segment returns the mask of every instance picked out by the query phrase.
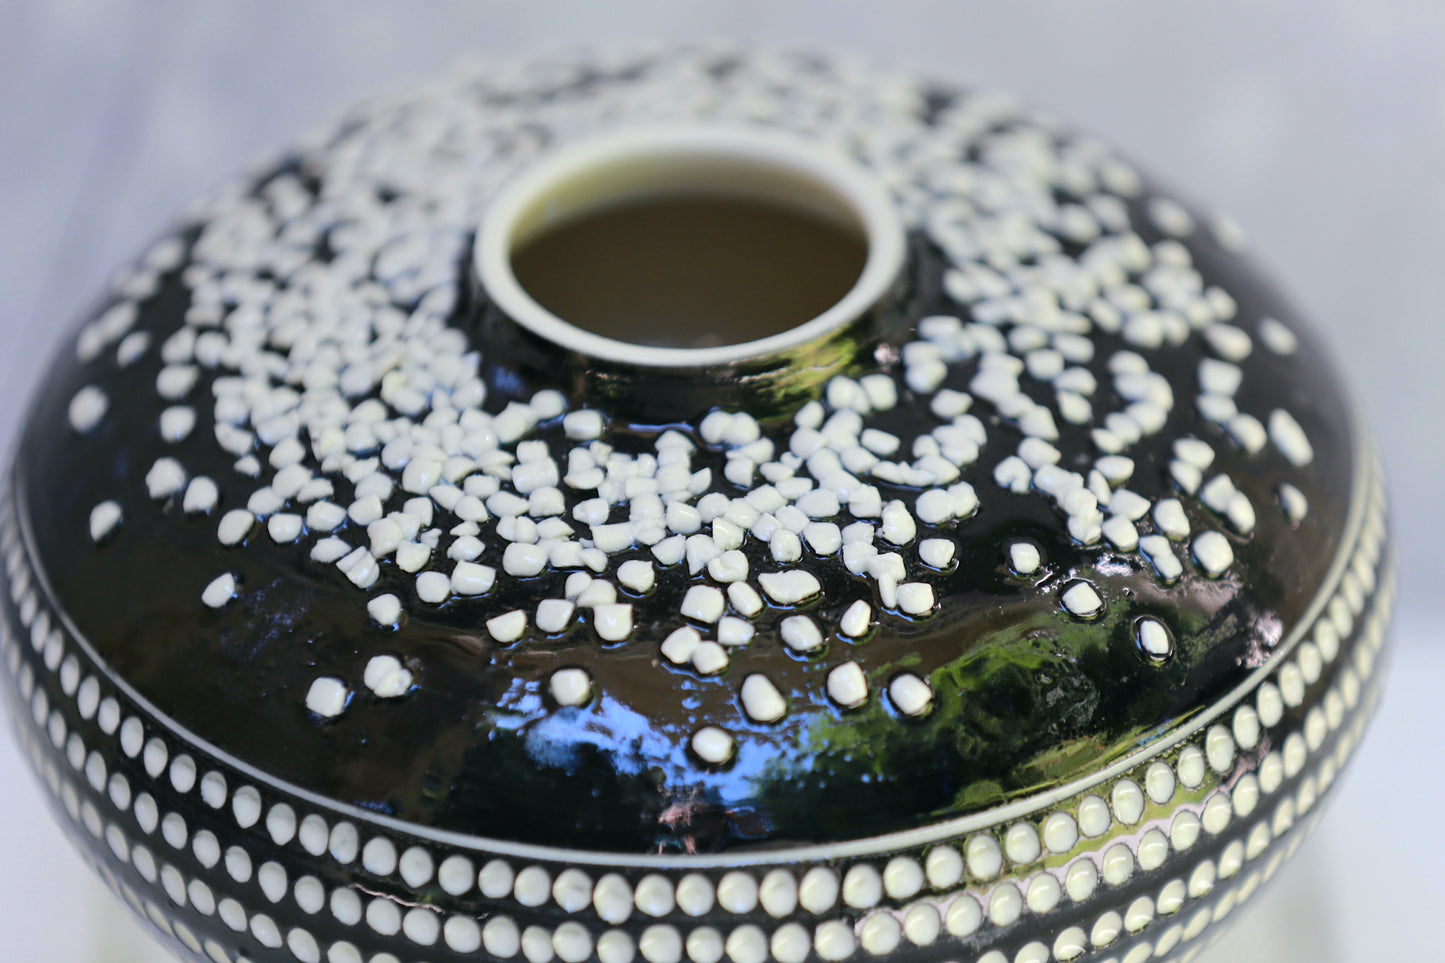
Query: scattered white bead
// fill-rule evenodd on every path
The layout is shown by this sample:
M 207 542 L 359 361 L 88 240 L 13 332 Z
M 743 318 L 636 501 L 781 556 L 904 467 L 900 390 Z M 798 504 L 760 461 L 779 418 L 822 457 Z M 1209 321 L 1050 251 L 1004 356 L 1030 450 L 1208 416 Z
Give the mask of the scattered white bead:
M 690 627 L 682 627 L 673 631 L 662 644 L 660 650 L 664 658 L 677 665 L 689 664 L 694 653 L 702 641 L 700 634 L 694 629 Z
M 858 663 L 850 661 L 836 667 L 829 672 L 827 683 L 827 691 L 830 698 L 844 708 L 853 708 L 863 704 L 867 700 L 868 688 L 866 677 Z
M 458 561 L 454 567 L 449 583 L 449 591 L 464 596 L 476 596 L 488 592 L 495 583 L 495 570 L 487 566 L 472 562 Z
M 1234 553 L 1227 537 L 1216 531 L 1205 531 L 1193 538 L 1192 549 L 1194 557 L 1207 576 L 1216 578 L 1225 572 L 1234 560 Z
M 733 582 L 728 585 L 726 592 L 729 601 L 733 607 L 739 614 L 751 618 L 763 610 L 764 603 L 757 591 L 749 584 L 745 582 Z
M 121 523 L 123 516 L 121 506 L 113 500 L 107 500 L 96 505 L 92 510 L 89 517 L 89 530 L 92 541 L 98 544 L 103 540 Z
M 1182 505 L 1178 499 L 1167 499 L 1155 504 L 1153 519 L 1160 532 L 1172 540 L 1181 541 L 1189 537 L 1190 526 Z
M 758 722 L 776 722 L 786 714 L 787 708 L 786 703 L 781 694 L 769 679 L 761 674 L 752 674 L 745 679 L 741 687 L 740 696 L 745 711 L 749 717 Z
M 1168 583 L 1179 578 L 1183 572 L 1183 565 L 1174 553 L 1168 537 L 1161 535 L 1149 535 L 1140 537 L 1140 548 L 1153 564 L 1161 579 Z
M 82 388 L 73 396 L 68 409 L 68 418 L 73 429 L 80 434 L 88 434 L 96 427 L 104 417 L 108 409 L 108 396 L 96 386 L 89 385 Z
M 688 589 L 680 608 L 681 615 L 709 624 L 717 622 L 725 610 L 725 599 L 722 591 L 712 586 L 694 585 Z
M 346 707 L 350 697 L 350 692 L 342 680 L 328 676 L 321 676 L 314 680 L 309 689 L 305 700 L 307 709 L 313 713 L 324 718 L 333 718 L 341 714 Z
M 903 502 L 893 501 L 886 504 L 882 510 L 880 535 L 885 540 L 895 545 L 904 545 L 913 541 L 916 536 L 916 523 Z
M 422 601 L 433 604 L 439 604 L 446 601 L 450 597 L 452 589 L 451 579 L 443 573 L 432 571 L 420 573 L 416 578 L 415 584 L 417 595 Z
M 906 673 L 898 675 L 889 685 L 889 698 L 901 713 L 911 716 L 921 716 L 927 712 L 932 703 L 933 693 L 927 682 L 915 675 Z
M 1136 642 L 1141 650 L 1151 660 L 1162 661 L 1170 657 L 1174 649 L 1173 636 L 1163 622 L 1151 617 L 1142 617 L 1136 622 L 1135 631 Z
M 718 727 L 705 726 L 694 733 L 691 739 L 691 747 L 696 754 L 706 762 L 713 764 L 722 764 L 730 759 L 734 750 L 734 741 L 731 735 Z
M 559 705 L 573 707 L 582 705 L 591 697 L 592 681 L 583 669 L 573 667 L 561 669 L 553 673 L 549 681 L 549 690 L 552 697 Z
M 1283 409 L 1275 409 L 1270 413 L 1268 421 L 1268 433 L 1271 440 L 1288 461 L 1297 468 L 1303 468 L 1313 460 L 1313 449 L 1305 433 L 1293 416 Z
M 927 583 L 916 582 L 898 584 L 897 595 L 897 602 L 899 609 L 910 615 L 918 616 L 930 613 L 936 604 L 936 599 L 933 587 Z
M 188 406 L 173 406 L 166 409 L 161 413 L 159 421 L 159 433 L 166 442 L 177 443 L 186 439 L 194 428 L 196 417 L 194 409 Z
M 731 647 L 745 645 L 750 642 L 756 632 L 753 626 L 743 619 L 732 616 L 725 616 L 718 622 L 717 635 L 717 641 L 722 645 Z
M 1268 439 L 1267 431 L 1258 419 L 1249 414 L 1239 413 L 1228 419 L 1226 426 L 1230 434 L 1245 452 L 1252 455 L 1262 451 Z
M 821 586 L 816 577 L 809 572 L 801 570 L 791 570 L 778 572 L 759 574 L 758 581 L 764 592 L 776 603 L 783 605 L 792 605 L 817 595 L 821 590 Z
M 368 662 L 364 671 L 363 682 L 378 698 L 389 699 L 401 697 L 411 690 L 413 682 L 412 673 L 394 656 L 385 654 L 372 657 Z
M 521 638 L 526 631 L 527 625 L 527 613 L 522 610 L 514 610 L 494 617 L 486 621 L 485 626 L 490 636 L 498 642 L 504 644 L 514 642 Z
M 1137 549 L 1139 539 L 1138 532 L 1133 522 L 1123 515 L 1116 515 L 1106 520 L 1102 525 L 1102 531 L 1105 538 L 1118 550 L 1122 552 L 1131 552 Z
M 593 606 L 593 626 L 600 638 L 609 642 L 618 642 L 627 639 L 633 631 L 633 608 L 631 604 L 615 602 Z
M 204 476 L 197 476 L 192 478 L 186 487 L 182 503 L 183 511 L 189 514 L 208 513 L 215 508 L 219 500 L 219 488 L 213 480 Z
M 377 624 L 388 627 L 394 626 L 399 622 L 402 610 L 400 598 L 393 594 L 383 594 L 368 601 L 367 608 L 369 615 Z
M 1260 338 L 1266 347 L 1275 354 L 1284 355 L 1291 355 L 1297 350 L 1298 342 L 1297 338 L 1291 330 L 1282 323 L 1273 318 L 1267 317 L 1261 320 L 1258 330 Z
M 655 583 L 655 574 L 652 564 L 644 560 L 629 560 L 618 567 L 618 581 L 625 587 L 638 594 L 646 593 L 652 589 Z
M 1308 510 L 1307 499 L 1299 489 L 1287 483 L 1282 483 L 1279 488 L 1279 496 L 1281 507 L 1287 519 L 1296 524 L 1306 517 Z
M 514 542 L 506 547 L 503 556 L 503 569 L 508 575 L 518 578 L 538 575 L 547 566 L 547 552 L 539 546 Z
M 864 600 L 860 599 L 851 603 L 840 618 L 839 629 L 842 635 L 855 639 L 860 638 L 866 634 L 870 628 L 872 616 L 872 606 Z
M 1014 542 L 1009 545 L 1009 561 L 1010 567 L 1017 575 L 1028 576 L 1037 572 L 1042 563 L 1041 554 L 1036 546 L 1028 542 Z
M 1103 611 L 1104 603 L 1092 585 L 1083 581 L 1074 581 L 1062 594 L 1061 601 L 1067 611 L 1076 618 L 1085 619 L 1093 619 Z
M 186 486 L 187 477 L 184 468 L 174 459 L 162 457 L 155 462 L 146 475 L 146 484 L 150 497 L 155 500 L 165 499 L 182 490 Z
M 823 634 L 811 617 L 801 615 L 784 618 L 780 626 L 780 635 L 785 644 L 793 650 L 804 653 L 814 651 L 823 644 Z
M 571 600 L 550 598 L 538 603 L 533 622 L 539 630 L 552 634 L 562 633 L 570 624 L 576 606 Z
M 921 561 L 930 566 L 937 569 L 945 569 L 952 563 L 956 550 L 954 542 L 948 539 L 937 538 L 923 540 L 919 545 L 919 556 Z
M 232 573 L 224 573 L 211 581 L 203 591 L 202 600 L 205 605 L 214 609 L 218 609 L 226 605 L 235 597 L 237 590 L 237 579 Z
M 699 643 L 693 651 L 691 657 L 691 661 L 693 668 L 703 675 L 712 675 L 723 671 L 730 664 L 730 657 L 726 649 L 715 641 L 707 640 Z
M 295 541 L 301 535 L 303 528 L 303 521 L 300 515 L 289 513 L 277 513 L 269 518 L 267 522 L 268 535 L 278 544 L 288 544 Z
M 714 580 L 721 583 L 733 583 L 745 580 L 749 573 L 749 564 L 745 555 L 739 550 L 734 549 L 725 552 L 710 561 L 707 566 L 708 575 Z

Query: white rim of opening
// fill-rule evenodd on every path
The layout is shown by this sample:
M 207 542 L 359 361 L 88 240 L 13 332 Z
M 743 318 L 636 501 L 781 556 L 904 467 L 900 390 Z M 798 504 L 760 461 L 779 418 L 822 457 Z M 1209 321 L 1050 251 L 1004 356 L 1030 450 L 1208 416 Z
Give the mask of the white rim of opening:
M 868 170 L 828 145 L 772 132 L 745 128 L 675 127 L 638 129 L 601 136 L 567 147 L 527 168 L 499 191 L 484 218 L 474 250 L 474 267 L 488 297 L 511 319 L 551 342 L 598 359 L 661 368 L 719 365 L 786 351 L 842 328 L 878 303 L 901 272 L 906 254 L 905 230 L 887 190 Z M 620 341 L 582 329 L 553 314 L 527 293 L 516 277 L 510 262 L 520 226 L 567 186 L 576 187 L 591 174 L 620 172 L 631 193 L 643 190 L 643 174 L 626 174 L 630 164 L 638 172 L 664 165 L 680 168 L 690 159 L 718 167 L 735 160 L 740 167 L 812 183 L 816 194 L 830 194 L 858 220 L 867 246 L 865 265 L 848 293 L 820 315 L 780 333 L 752 341 L 707 348 L 665 348 Z M 580 210 L 603 205 L 611 191 L 601 187 L 596 198 L 574 206 Z

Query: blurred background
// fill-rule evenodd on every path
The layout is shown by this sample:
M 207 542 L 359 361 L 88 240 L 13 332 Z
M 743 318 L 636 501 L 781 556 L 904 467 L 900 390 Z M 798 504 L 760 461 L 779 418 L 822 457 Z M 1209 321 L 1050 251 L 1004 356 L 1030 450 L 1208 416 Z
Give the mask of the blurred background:
M 1192 199 L 1235 215 L 1282 284 L 1325 330 L 1377 430 L 1390 475 L 1402 581 L 1388 694 L 1370 735 L 1336 789 L 1319 831 L 1205 959 L 1233 963 L 1445 959 L 1442 819 L 1445 652 L 1434 625 L 1445 520 L 1439 492 L 1445 453 L 1438 416 L 1445 410 L 1445 339 L 1439 335 L 1445 303 L 1445 5 L 1431 0 L 1162 3 L 1132 0 L 995 3 L 748 0 L 713 2 L 218 2 L 3 0 L 0 19 L 0 449 L 7 450 L 41 366 L 109 276 L 191 199 L 245 164 L 369 95 L 429 74 L 463 52 L 516 51 L 542 43 L 630 38 L 734 39 L 854 53 L 968 82 L 1008 88 L 1109 140 Z M 0 943 L 4 959 L 66 963 L 147 963 L 165 958 L 99 889 L 51 821 L 9 737 L 0 743 Z

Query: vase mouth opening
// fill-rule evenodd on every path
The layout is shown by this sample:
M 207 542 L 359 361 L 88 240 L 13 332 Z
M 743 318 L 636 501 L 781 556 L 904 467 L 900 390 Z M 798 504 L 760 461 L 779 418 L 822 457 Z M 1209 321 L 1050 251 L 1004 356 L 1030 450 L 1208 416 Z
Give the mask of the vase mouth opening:
M 503 186 L 484 216 L 474 249 L 473 266 L 486 298 L 511 321 L 564 350 L 611 363 L 654 368 L 706 367 L 796 352 L 843 330 L 887 298 L 904 266 L 907 236 L 885 185 L 860 165 L 827 144 L 754 127 L 688 127 L 634 129 L 595 137 L 546 155 Z

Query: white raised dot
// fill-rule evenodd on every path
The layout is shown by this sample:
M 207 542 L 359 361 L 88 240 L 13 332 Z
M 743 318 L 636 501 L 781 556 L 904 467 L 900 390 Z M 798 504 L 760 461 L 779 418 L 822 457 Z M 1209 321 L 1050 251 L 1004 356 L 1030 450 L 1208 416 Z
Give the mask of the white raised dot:
M 394 844 L 384 837 L 377 836 L 370 839 L 362 849 L 361 857 L 363 867 L 370 873 L 380 876 L 388 876 L 396 870 L 398 858 Z
M 519 952 L 521 944 L 520 933 L 515 923 L 507 916 L 492 916 L 482 928 L 482 944 L 487 953 L 498 958 L 509 959 L 515 956 Z
M 592 880 L 581 870 L 574 867 L 563 870 L 552 883 L 551 892 L 552 900 L 566 913 L 575 914 L 591 904 L 594 890 Z
M 1044 846 L 1052 853 L 1063 853 L 1069 851 L 1077 843 L 1079 834 L 1078 827 L 1074 820 L 1068 813 L 1057 811 L 1046 818 L 1042 827 L 1042 838 Z
M 908 857 L 898 856 L 889 861 L 885 868 L 883 875 L 884 888 L 889 898 L 896 900 L 906 900 L 918 893 L 923 887 L 925 879 L 923 869 L 916 861 Z
M 1124 824 L 1133 825 L 1142 818 L 1145 802 L 1143 792 L 1136 783 L 1128 779 L 1123 779 L 1116 783 L 1111 793 L 1112 809 L 1115 817 Z
M 783 869 L 773 869 L 764 876 L 759 887 L 759 901 L 764 911 L 775 918 L 785 918 L 796 909 L 798 902 L 798 892 L 797 883 L 791 873 Z
M 694 917 L 704 916 L 712 909 L 715 897 L 712 883 L 703 874 L 691 873 L 684 876 L 678 883 L 676 889 L 676 901 L 678 908 L 688 915 Z
M 719 905 L 728 912 L 739 915 L 751 912 L 757 905 L 758 895 L 756 881 L 745 872 L 734 870 L 723 875 L 718 885 L 717 896 Z
M 1128 846 L 1123 843 L 1115 843 L 1106 850 L 1102 862 L 1102 875 L 1104 880 L 1111 885 L 1118 886 L 1127 881 L 1133 873 L 1135 866 L 1134 857 Z
M 638 941 L 638 950 L 648 963 L 679 963 L 683 950 L 683 940 L 677 929 L 671 925 L 655 924 L 644 930 Z
M 1010 883 L 1002 883 L 994 889 L 989 899 L 988 916 L 991 922 L 1001 927 L 1010 925 L 1018 919 L 1023 910 L 1023 899 L 1017 887 Z
M 996 840 L 990 835 L 978 834 L 969 838 L 965 846 L 965 857 L 970 874 L 980 880 L 988 880 L 997 876 L 1003 866 L 1003 853 Z
M 930 849 L 925 859 L 925 872 L 930 886 L 937 890 L 945 890 L 954 886 L 962 879 L 964 868 L 963 858 L 953 846 L 940 845 Z
M 1030 823 L 1020 822 L 1010 826 L 1005 835 L 1005 851 L 1010 861 L 1021 864 L 1032 863 L 1040 857 L 1041 851 L 1038 834 Z
M 513 883 L 513 895 L 522 906 L 535 907 L 545 904 L 550 899 L 552 880 L 550 874 L 540 866 L 533 865 L 524 868 L 517 874 Z
M 889 697 L 900 712 L 910 716 L 920 716 L 927 713 L 932 704 L 933 692 L 927 682 L 918 676 L 908 673 L 904 673 L 894 677 L 889 686 Z

